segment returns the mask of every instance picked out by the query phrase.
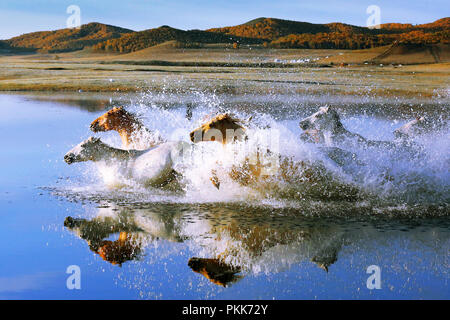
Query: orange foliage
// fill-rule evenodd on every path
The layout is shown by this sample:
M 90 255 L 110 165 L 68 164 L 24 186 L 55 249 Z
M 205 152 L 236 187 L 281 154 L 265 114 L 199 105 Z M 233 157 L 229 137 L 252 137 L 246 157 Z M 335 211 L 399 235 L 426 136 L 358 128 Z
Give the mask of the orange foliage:
M 132 32 L 132 30 L 96 23 L 89 23 L 91 24 L 82 25 L 80 29 L 64 29 L 53 31 L 47 31 L 30 33 L 9 39 L 6 42 L 12 47 L 35 49 L 45 52 L 59 52 L 79 50 L 111 38 L 118 38 L 124 34 Z

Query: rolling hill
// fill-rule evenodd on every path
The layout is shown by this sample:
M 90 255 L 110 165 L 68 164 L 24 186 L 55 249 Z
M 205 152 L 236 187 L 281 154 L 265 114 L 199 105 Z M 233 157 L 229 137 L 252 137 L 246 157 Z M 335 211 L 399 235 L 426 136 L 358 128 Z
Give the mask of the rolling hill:
M 259 18 L 240 25 L 229 27 L 209 29 L 208 31 L 222 33 L 232 36 L 237 36 L 257 38 L 266 41 L 266 45 L 275 48 L 299 48 L 322 49 L 362 49 L 389 45 L 397 41 L 420 44 L 446 43 L 450 42 L 450 18 L 443 18 L 432 23 L 414 26 L 410 24 L 382 24 L 380 29 L 373 29 L 340 23 L 316 24 L 278 19 L 268 18 Z
M 403 33 L 413 31 L 422 31 L 429 32 L 450 31 L 450 18 L 443 18 L 431 23 L 427 24 L 418 25 L 394 23 L 382 24 L 379 29 L 371 29 L 366 27 L 362 27 L 341 23 L 316 24 L 310 23 L 271 18 L 266 18 L 262 17 L 240 25 L 228 27 L 207 29 L 207 31 L 223 33 L 229 35 L 256 38 L 273 41 L 278 38 L 294 34 L 342 33 L 347 34 L 362 34 L 371 35 L 384 34 Z
M 266 47 L 279 48 L 338 49 L 364 49 L 390 45 L 397 42 L 425 45 L 450 43 L 450 18 L 443 18 L 431 23 L 419 25 L 392 23 L 381 25 L 381 29 L 373 29 L 340 23 L 318 24 L 263 17 L 235 26 L 216 28 L 205 30 L 182 30 L 166 26 L 136 32 L 131 30 L 99 23 L 91 23 L 84 25 L 79 29 L 66 29 L 29 33 L 0 42 L 0 50 L 32 50 L 49 53 L 73 51 L 89 48 L 97 52 L 126 53 L 134 52 L 170 41 L 175 41 L 180 48 L 197 48 L 204 44 L 236 44 L 236 49 L 241 44 L 262 44 Z
M 42 52 L 62 52 L 79 50 L 107 40 L 121 37 L 124 34 L 132 33 L 132 30 L 94 22 L 80 26 L 80 29 L 61 29 L 54 31 L 47 31 L 28 33 L 5 41 L 11 48 L 23 48 L 30 49 Z
M 440 31 L 445 31 L 450 29 L 450 19 L 449 17 L 443 18 L 435 21 L 431 23 L 417 25 L 397 23 L 386 23 L 380 25 L 381 33 L 401 33 L 408 32 L 416 30 L 426 31 L 430 32 L 431 31 L 435 32 Z
M 226 35 L 221 33 L 212 32 L 197 30 L 190 30 L 186 31 L 169 27 L 170 26 L 160 26 L 162 27 L 127 34 L 117 39 L 111 39 L 98 44 L 93 47 L 96 50 L 101 50 L 126 53 L 137 51 L 169 41 L 173 41 L 174 40 L 180 43 L 184 43 L 188 46 L 197 43 L 231 43 L 235 42 L 246 43 L 262 43 L 260 39 L 247 38 L 243 37 Z
M 256 38 L 271 41 L 281 37 L 293 34 L 311 34 L 337 32 L 370 33 L 376 33 L 376 31 L 367 28 L 354 26 L 341 23 L 317 24 L 270 18 L 262 18 L 255 19 L 243 24 L 235 26 L 209 29 L 206 31 L 221 33 L 229 35 L 245 37 Z

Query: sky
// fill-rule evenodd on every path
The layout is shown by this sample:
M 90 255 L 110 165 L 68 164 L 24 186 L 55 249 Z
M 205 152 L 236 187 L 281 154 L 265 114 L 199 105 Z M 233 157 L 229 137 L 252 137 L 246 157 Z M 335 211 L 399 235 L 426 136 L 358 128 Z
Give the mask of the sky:
M 431 22 L 441 18 L 450 16 L 450 6 L 448 0 L 380 0 L 337 1 L 327 0 L 186 0 L 78 0 L 0 0 L 0 39 L 5 39 L 29 32 L 61 29 L 67 26 L 66 22 L 70 15 L 66 9 L 71 5 L 77 5 L 80 9 L 81 23 L 100 22 L 139 31 L 166 25 L 186 30 L 191 29 L 204 29 L 241 24 L 259 17 L 269 17 L 317 23 L 341 22 L 365 27 L 369 15 L 366 11 L 370 5 L 377 5 L 380 9 L 380 23 L 394 22 L 418 24 Z

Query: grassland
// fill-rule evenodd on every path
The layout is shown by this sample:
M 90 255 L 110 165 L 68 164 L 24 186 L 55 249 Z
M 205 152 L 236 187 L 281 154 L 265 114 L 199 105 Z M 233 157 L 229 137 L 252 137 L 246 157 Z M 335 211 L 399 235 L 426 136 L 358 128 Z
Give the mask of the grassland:
M 146 90 L 187 92 L 194 89 L 215 92 L 238 93 L 299 93 L 318 94 L 325 93 L 363 95 L 429 97 L 448 95 L 448 83 L 450 83 L 450 63 L 420 64 L 403 65 L 393 64 L 367 63 L 387 49 L 355 50 L 268 49 L 257 46 L 244 47 L 237 50 L 225 45 L 211 45 L 201 48 L 194 49 L 179 48 L 172 41 L 164 44 L 127 54 L 97 54 L 87 50 L 58 54 L 39 54 L 8 56 L 0 56 L 0 91 L 49 91 L 130 92 Z

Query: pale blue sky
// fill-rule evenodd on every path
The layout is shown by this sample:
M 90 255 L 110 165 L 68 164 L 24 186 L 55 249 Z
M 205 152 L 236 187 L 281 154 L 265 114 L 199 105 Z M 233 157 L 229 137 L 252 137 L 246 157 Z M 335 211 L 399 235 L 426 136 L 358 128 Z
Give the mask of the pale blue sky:
M 81 20 L 83 24 L 95 21 L 137 30 L 142 30 L 165 25 L 183 29 L 205 29 L 213 27 L 234 25 L 239 24 L 258 17 L 271 17 L 317 23 L 340 22 L 365 26 L 367 18 L 366 8 L 370 5 L 378 5 L 381 10 L 381 23 L 396 22 L 417 24 L 431 22 L 441 18 L 450 16 L 449 0 L 422 0 L 418 1 L 404 0 L 395 1 L 391 0 L 384 0 L 380 1 L 370 0 L 347 1 L 315 0 L 249 0 L 245 1 L 233 0 L 113 0 L 106 1 L 102 0 L 96 1 L 88 0 L 0 0 L 0 39 L 5 39 L 28 32 L 59 29 L 66 27 L 66 21 L 69 16 L 66 12 L 67 7 L 72 4 L 80 6 L 81 12 Z

